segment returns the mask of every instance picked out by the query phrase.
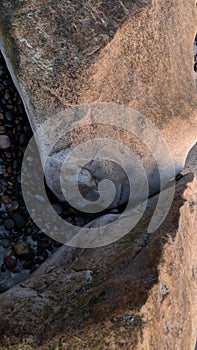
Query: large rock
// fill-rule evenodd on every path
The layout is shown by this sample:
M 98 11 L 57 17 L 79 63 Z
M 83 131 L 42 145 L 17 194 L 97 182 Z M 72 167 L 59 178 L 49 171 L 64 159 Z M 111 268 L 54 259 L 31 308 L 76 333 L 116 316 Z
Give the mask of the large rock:
M 197 180 L 193 174 L 188 174 L 182 178 L 177 185 L 174 201 L 167 218 L 160 228 L 152 235 L 147 235 L 147 226 L 158 199 L 156 195 L 150 200 L 144 216 L 140 223 L 124 238 L 109 246 L 95 249 L 73 250 L 63 246 L 60 250 L 33 274 L 29 279 L 5 292 L 0 297 L 1 313 L 1 321 L 0 326 L 1 332 L 6 338 L 1 338 L 1 345 L 11 343 L 19 345 L 22 340 L 27 339 L 32 343 L 32 349 L 49 349 L 49 342 L 54 345 L 61 336 L 65 349 L 78 349 L 82 347 L 86 349 L 114 349 L 119 348 L 140 350 L 144 349 L 193 350 L 195 345 L 197 320 L 196 310 L 197 306 L 196 289 L 197 276 L 196 235 L 197 211 Z
M 116 151 L 121 151 L 124 156 L 131 152 L 125 167 L 129 175 L 139 185 L 134 194 L 134 202 L 139 203 L 145 193 L 144 181 L 139 188 L 142 172 L 138 168 L 138 160 L 131 151 L 139 155 L 143 161 L 152 195 L 159 190 L 159 169 L 164 186 L 173 176 L 182 170 L 188 152 L 196 140 L 196 97 L 193 73 L 193 43 L 196 30 L 196 3 L 192 0 L 175 2 L 171 0 L 94 2 L 38 0 L 22 1 L 2 0 L 0 17 L 1 47 L 16 85 L 22 97 L 33 129 L 38 130 L 42 126 L 37 138 L 43 164 L 49 154 L 46 169 L 46 176 L 51 189 L 63 200 L 59 181 L 60 170 L 64 157 L 83 141 L 92 140 L 96 137 L 111 138 L 111 154 L 115 159 L 122 160 L 120 156 L 116 156 Z M 0 327 L 2 336 L 1 343 L 18 343 L 27 338 L 32 340 L 34 349 L 48 348 L 49 344 L 45 346 L 39 343 L 55 337 L 64 336 L 65 349 L 79 348 L 134 349 L 161 349 L 194 350 L 196 334 L 196 269 L 196 212 L 197 181 L 194 175 L 187 175 L 178 183 L 170 212 L 161 226 L 152 232 L 147 229 L 159 197 L 154 195 L 149 201 L 143 216 L 137 225 L 121 239 L 112 244 L 95 249 L 76 249 L 63 246 L 52 258 L 47 260 L 29 279 L 0 295 L 1 315 Z M 128 183 L 126 175 L 112 162 L 98 162 L 99 151 L 106 148 L 106 144 L 102 143 L 95 151 L 95 159 L 84 168 L 80 175 L 81 192 L 88 200 L 97 199 L 98 183 L 106 176 L 115 183 L 116 195 L 110 207 L 120 206 L 128 199 Z M 97 219 L 104 222 L 112 221 L 112 214 Z M 81 154 L 81 162 L 87 159 L 88 147 Z M 69 177 L 74 180 L 75 170 L 71 163 Z M 125 153 L 115 145 L 119 140 L 126 149 Z M 53 141 L 58 141 L 53 150 L 48 149 Z M 168 150 L 172 153 L 172 162 Z M 175 174 L 172 170 L 175 162 Z
M 151 195 L 159 190 L 159 170 L 163 175 L 165 184 L 174 176 L 173 164 L 169 160 L 166 147 L 171 153 L 177 175 L 182 169 L 188 152 L 197 139 L 196 98 L 193 68 L 193 47 L 196 30 L 196 5 L 194 0 L 176 2 L 169 0 L 117 1 L 61 1 L 45 0 L 15 1 L 3 0 L 1 4 L 0 25 L 0 45 L 13 78 L 23 100 L 33 129 L 36 130 L 44 121 L 48 121 L 37 137 L 43 163 L 47 160 L 46 169 L 46 178 L 49 185 L 61 200 L 65 200 L 60 185 L 60 171 L 64 159 L 72 151 L 75 146 L 95 137 L 103 138 L 110 137 L 127 146 L 140 156 L 146 169 Z M 95 152 L 93 161 L 89 163 L 85 155 L 78 168 L 83 168 L 79 180 L 81 190 L 88 200 L 97 200 L 99 194 L 98 183 L 106 177 L 114 182 L 116 189 L 115 197 L 110 206 L 115 207 L 127 202 L 129 195 L 127 174 L 111 161 L 98 164 L 98 160 L 103 156 L 99 149 L 105 149 L 105 142 Z M 139 178 L 139 171 L 135 169 L 135 160 L 131 152 L 131 165 L 129 169 L 135 178 Z M 135 117 L 133 109 L 138 112 L 137 136 L 131 135 Z M 117 149 L 111 148 L 111 159 L 117 160 Z M 148 121 L 152 121 L 160 133 L 155 134 Z M 77 174 L 76 165 L 71 169 L 67 169 L 66 178 L 69 172 Z M 102 113 L 104 127 L 98 125 Z M 48 147 L 58 141 L 53 150 Z M 167 145 L 161 143 L 163 136 Z M 71 186 L 74 177 L 70 176 Z M 144 131 L 149 134 L 145 139 Z M 147 149 L 151 141 L 151 150 Z M 85 147 L 83 154 L 89 151 Z M 77 201 L 73 194 L 73 201 Z M 159 168 L 159 159 L 162 164 Z

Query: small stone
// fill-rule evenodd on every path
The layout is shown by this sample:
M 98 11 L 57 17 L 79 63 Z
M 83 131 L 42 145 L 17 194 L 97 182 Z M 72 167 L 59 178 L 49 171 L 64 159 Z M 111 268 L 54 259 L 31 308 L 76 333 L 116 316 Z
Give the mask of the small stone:
M 9 166 L 7 170 L 9 174 L 12 174 L 13 170 L 11 166 Z
M 49 242 L 47 241 L 45 242 L 40 242 L 40 245 L 42 249 L 47 249 L 49 245 Z
M 12 273 L 19 273 L 20 271 L 20 269 L 15 267 L 15 268 L 12 269 Z
M 10 241 L 6 239 L 4 239 L 0 241 L 0 245 L 4 248 L 8 248 L 10 245 Z
M 4 117 L 3 113 L 0 113 L 0 120 L 3 120 L 4 118 Z
M 7 158 L 11 158 L 12 157 L 12 153 L 11 152 L 7 152 L 6 150 L 5 155 Z
M 10 205 L 10 206 L 8 210 L 10 212 L 14 211 L 18 209 L 19 205 L 17 201 L 13 201 Z
M 0 149 L 5 149 L 9 148 L 11 144 L 10 141 L 9 137 L 6 135 L 0 135 Z
M 6 179 L 9 175 L 7 172 L 4 172 L 3 175 Z
M 6 268 L 5 264 L 2 264 L 1 267 L 1 272 L 6 272 Z
M 17 178 L 17 183 L 20 184 L 21 184 L 21 175 L 18 175 Z
M 26 261 L 23 265 L 23 268 L 26 270 L 30 270 L 34 265 L 33 261 L 31 260 Z
M 25 221 L 23 217 L 23 216 L 18 213 L 14 213 L 16 214 L 13 214 L 13 220 L 15 221 L 17 228 L 21 229 L 22 228 L 24 227 L 26 222 Z
M 3 195 L 1 198 L 1 199 L 4 204 L 6 204 L 10 203 L 10 199 L 7 195 Z
M 17 244 L 16 244 L 14 248 L 15 252 L 18 256 L 27 256 L 29 253 L 29 243 L 27 242 L 21 242 Z
M 7 219 L 4 221 L 4 225 L 7 230 L 9 230 L 13 228 L 14 228 L 14 221 L 11 219 Z
M 1 215 L 1 219 L 8 219 L 9 217 L 10 216 L 6 213 L 2 213 Z
M 14 160 L 13 163 L 13 168 L 16 169 L 17 169 L 18 165 L 18 164 L 17 160 Z
M 39 264 L 39 266 L 42 262 L 43 264 L 44 259 L 45 261 L 44 257 L 40 256 L 41 257 L 36 257 L 33 262 L 35 263 L 33 264 Z
M 43 250 L 42 255 L 43 260 L 47 259 L 48 257 L 48 252 L 45 250 Z
M 11 255 L 7 256 L 4 260 L 4 263 L 6 267 L 10 270 L 12 270 L 14 267 L 15 269 L 15 267 L 17 263 L 17 258 L 15 256 Z
M 4 95 L 4 99 L 7 100 L 10 98 L 10 94 L 6 91 Z
M 6 131 L 5 127 L 4 126 L 0 126 L 0 134 L 4 134 Z
M 19 145 L 23 145 L 25 142 L 25 135 L 23 134 L 22 133 L 19 137 Z
M 28 235 L 32 235 L 32 230 L 33 232 L 32 227 L 28 227 L 26 231 L 27 236 Z

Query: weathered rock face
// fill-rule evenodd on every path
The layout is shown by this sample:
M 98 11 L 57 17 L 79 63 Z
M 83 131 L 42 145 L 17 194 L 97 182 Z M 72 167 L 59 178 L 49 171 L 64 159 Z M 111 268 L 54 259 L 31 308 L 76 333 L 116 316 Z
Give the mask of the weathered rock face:
M 62 199 L 59 181 L 60 169 L 64 158 L 76 145 L 96 137 L 113 139 L 112 156 L 116 153 L 115 140 L 119 141 L 143 160 L 152 194 L 159 189 L 159 175 L 156 162 L 162 162 L 162 173 L 166 184 L 173 174 L 173 167 L 165 150 L 171 151 L 177 174 L 182 169 L 188 151 L 196 140 L 196 96 L 193 75 L 193 43 L 196 30 L 196 0 L 174 2 L 170 0 L 88 2 L 76 1 L 16 1 L 2 0 L 0 19 L 0 45 L 16 85 L 22 97 L 33 129 L 37 130 L 42 123 L 46 122 L 37 139 L 43 163 L 49 150 L 51 140 L 59 141 L 49 155 L 46 171 L 47 181 L 55 193 Z M 177 184 L 174 200 L 168 216 L 162 226 L 151 234 L 146 231 L 158 200 L 157 195 L 150 199 L 141 221 L 122 239 L 105 247 L 94 249 L 78 249 L 63 247 L 28 279 L 0 295 L 1 311 L 0 329 L 2 334 L 11 338 L 15 343 L 24 337 L 32 337 L 35 349 L 42 348 L 38 343 L 60 334 L 66 335 L 65 349 L 80 348 L 84 343 L 87 348 L 101 348 L 148 349 L 193 350 L 196 336 L 196 274 L 197 264 L 196 260 L 197 186 L 195 175 L 187 175 Z M 98 148 L 92 163 L 87 164 L 81 175 L 80 181 L 81 191 L 89 200 L 98 194 L 98 183 L 106 176 L 116 184 L 116 195 L 112 208 L 124 203 L 128 196 L 128 186 L 125 175 L 111 162 L 98 164 Z M 152 120 L 159 134 L 155 131 L 146 120 Z M 135 160 L 132 155 L 127 163 L 133 165 Z M 130 129 L 133 125 L 137 135 L 131 135 Z M 166 141 L 167 147 L 160 143 L 163 136 Z M 67 134 L 60 138 L 59 130 Z M 137 192 L 138 201 L 143 197 Z M 143 196 L 143 186 L 139 188 Z M 103 220 L 112 219 L 110 215 Z
M 1 4 L 1 47 L 12 75 L 24 101 L 34 131 L 42 122 L 52 118 L 52 124 L 57 126 L 53 131 L 50 124 L 50 134 L 54 133 L 56 141 L 60 139 L 60 130 L 68 131 L 69 126 L 76 127 L 75 132 L 65 137 L 51 153 L 46 166 L 46 177 L 49 185 L 60 199 L 64 200 L 59 181 L 59 175 L 63 160 L 78 143 L 92 138 L 92 128 L 79 128 L 78 121 L 85 124 L 88 111 L 92 111 L 93 117 L 88 120 L 89 126 L 96 112 L 90 103 L 102 103 L 110 103 L 104 117 L 105 124 L 114 123 L 112 102 L 131 107 L 143 114 L 153 122 L 165 139 L 174 159 L 176 174 L 182 169 L 188 151 L 196 141 L 197 133 L 195 86 L 193 76 L 193 44 L 196 31 L 196 2 L 192 0 L 175 3 L 171 0 L 125 1 L 91 2 L 79 1 L 70 2 L 66 1 L 13 1 L 3 0 Z M 125 186 L 125 175 L 110 162 L 104 165 L 98 170 L 99 151 L 91 164 L 84 164 L 86 172 L 81 174 L 81 187 L 92 201 L 98 196 L 98 184 L 107 174 L 116 185 L 118 177 L 122 189 L 116 189 L 116 196 L 111 207 L 123 204 L 128 198 L 128 186 Z M 159 178 L 157 165 L 144 143 L 143 136 L 137 137 L 113 130 L 105 125 L 105 131 L 97 126 L 96 137 L 112 137 L 126 144 L 140 156 L 146 169 L 151 192 L 156 193 L 159 187 Z M 38 141 L 44 163 L 48 142 L 49 126 L 46 126 L 39 136 Z M 149 130 L 150 136 L 155 140 L 154 149 L 160 149 L 160 159 L 165 159 L 165 151 Z M 171 165 L 164 163 L 166 183 L 172 176 Z M 132 112 L 130 118 L 124 121 L 125 129 L 134 123 Z M 143 128 L 143 122 L 138 128 L 139 134 Z M 61 123 L 56 115 L 61 112 Z M 120 113 L 119 119 L 124 120 L 124 114 Z M 87 108 L 76 108 L 84 104 Z
M 151 236 L 146 236 L 146 227 L 153 210 L 157 201 L 157 196 L 150 200 L 147 210 L 141 222 L 126 236 L 121 240 L 104 248 L 69 251 L 67 247 L 63 247 L 26 281 L 4 293 L 0 295 L 1 311 L 1 334 L 9 337 L 16 344 L 24 337 L 32 339 L 32 348 L 47 349 L 49 344 L 45 346 L 36 342 L 53 338 L 53 345 L 56 334 L 63 339 L 64 349 L 79 348 L 84 344 L 85 348 L 90 349 L 103 347 L 107 349 L 120 348 L 129 349 L 146 349 L 193 350 L 195 345 L 197 318 L 196 309 L 197 305 L 196 290 L 197 277 L 196 273 L 197 263 L 196 251 L 197 193 L 197 181 L 192 174 L 188 174 L 177 184 L 175 198 L 168 216 L 162 226 Z

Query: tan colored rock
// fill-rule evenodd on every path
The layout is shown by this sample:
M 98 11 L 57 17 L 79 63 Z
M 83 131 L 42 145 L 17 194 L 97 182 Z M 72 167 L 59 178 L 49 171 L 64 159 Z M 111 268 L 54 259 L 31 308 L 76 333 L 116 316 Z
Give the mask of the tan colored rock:
M 98 136 L 112 136 L 139 154 L 145 165 L 153 193 L 159 189 L 157 166 L 148 148 L 127 132 L 108 126 L 94 128 L 94 117 L 106 108 L 105 123 L 113 122 L 113 112 L 121 111 L 120 116 L 121 125 L 126 127 L 135 124 L 134 119 L 122 118 L 122 111 L 133 108 L 145 115 L 145 121 L 151 120 L 164 138 L 175 162 L 176 174 L 182 170 L 188 152 L 196 141 L 197 131 L 195 87 L 193 73 L 193 43 L 196 30 L 196 1 L 191 0 L 175 2 L 171 0 L 118 1 L 98 2 L 33 0 L 15 1 L 3 0 L 1 4 L 0 25 L 0 45 L 16 85 L 22 97 L 34 131 L 44 121 L 51 120 L 50 128 L 45 128 L 38 141 L 41 155 L 44 160 L 51 138 L 57 136 L 60 129 L 67 131 L 68 124 L 77 126 L 77 130 L 61 140 L 49 157 L 47 180 L 54 192 L 60 196 L 58 185 L 58 171 L 62 163 L 61 156 L 83 141 Z M 10 341 L 18 345 L 23 337 L 32 339 L 34 349 L 49 349 L 49 338 L 53 343 L 62 336 L 64 349 L 80 348 L 84 343 L 88 349 L 114 349 L 118 348 L 144 350 L 173 349 L 182 350 L 194 350 L 197 324 L 196 313 L 197 300 L 196 295 L 196 232 L 197 214 L 196 203 L 197 189 L 196 178 L 187 175 L 177 185 L 172 207 L 164 223 L 152 235 L 146 232 L 159 196 L 152 197 L 141 221 L 122 239 L 110 245 L 95 249 L 77 249 L 63 247 L 28 279 L 0 295 L 1 329 L 1 348 L 10 336 Z M 102 180 L 103 173 L 95 161 L 82 178 L 83 190 L 88 193 L 89 188 L 95 190 L 93 180 Z M 160 159 L 165 166 L 164 177 L 167 183 L 172 170 L 166 158 L 165 148 L 158 146 L 159 139 L 149 135 L 154 149 L 159 151 Z M 122 182 L 123 196 L 117 195 L 113 207 L 125 202 L 128 189 L 123 175 L 118 182 Z M 146 134 L 144 119 L 138 114 L 137 127 L 143 133 L 142 142 Z M 93 123 L 87 127 L 76 124 L 79 120 Z M 120 172 L 116 169 L 111 179 L 118 183 L 116 176 Z M 110 163 L 107 170 L 113 169 Z
M 85 123 L 87 112 L 91 109 L 94 117 L 95 111 L 93 103 L 102 109 L 104 104 L 109 103 L 104 119 L 106 124 L 113 120 L 113 103 L 129 107 L 136 110 L 154 123 L 165 140 L 173 158 L 176 175 L 182 170 L 187 154 L 197 140 L 196 97 L 193 67 L 193 47 L 196 30 L 196 2 L 192 0 L 176 3 L 172 0 L 112 1 L 88 1 L 57 1 L 47 0 L 16 1 L 2 0 L 0 45 L 16 85 L 22 97 L 33 129 L 51 117 L 53 122 L 43 130 L 39 136 L 38 142 L 42 157 L 44 162 L 50 135 L 54 134 L 55 141 L 59 140 L 61 130 L 67 132 L 69 124 L 73 127 L 80 121 Z M 151 193 L 156 193 L 159 188 L 158 164 L 145 145 L 143 135 L 138 138 L 124 132 L 115 132 L 109 125 L 103 129 L 93 127 L 94 135 L 91 128 L 85 128 L 83 124 L 82 129 L 77 128 L 77 134 L 66 135 L 51 153 L 46 168 L 46 177 L 49 185 L 60 199 L 64 200 L 59 182 L 60 169 L 62 165 L 63 157 L 67 156 L 75 145 L 96 136 L 103 137 L 113 137 L 127 145 L 140 156 L 146 169 Z M 97 183 L 104 179 L 107 173 L 116 186 L 116 197 L 110 206 L 114 207 L 124 203 L 128 198 L 128 188 L 124 174 L 110 163 L 104 164 L 103 169 L 99 169 L 95 160 L 81 176 L 80 182 L 83 192 L 94 200 L 98 194 Z M 151 130 L 147 132 L 154 143 L 154 149 L 160 150 L 160 159 L 164 162 L 166 153 L 159 141 L 161 137 L 154 137 Z M 163 171 L 166 183 L 173 176 L 172 167 L 167 160 Z M 132 112 L 128 121 L 121 112 L 120 117 L 126 129 L 133 124 Z M 117 177 L 122 188 L 118 192 Z M 143 129 L 143 119 L 138 130 Z M 61 116 L 59 121 L 57 115 L 60 111 Z M 91 117 L 87 122 L 91 124 Z
M 71 251 L 69 256 L 67 247 L 62 247 L 59 252 L 55 253 L 57 259 L 51 258 L 27 280 L 0 295 L 1 315 L 1 334 L 10 337 L 10 343 L 19 344 L 22 337 L 32 338 L 32 349 L 36 349 L 38 340 L 45 341 L 46 346 L 39 343 L 39 349 L 48 349 L 49 343 L 54 344 L 62 336 L 64 349 L 79 348 L 83 342 L 88 349 L 100 349 L 103 345 L 105 349 L 121 348 L 121 343 L 125 350 L 136 349 L 146 349 L 193 350 L 195 345 L 197 322 L 196 308 L 197 304 L 196 291 L 197 275 L 196 243 L 197 203 L 197 179 L 191 174 L 186 176 L 177 184 L 175 198 L 167 218 L 160 228 L 151 236 L 146 237 L 146 225 L 157 201 L 156 197 L 149 201 L 149 206 L 142 221 L 126 236 L 121 240 L 111 245 L 102 248 Z M 1 337 L 2 347 L 4 342 Z

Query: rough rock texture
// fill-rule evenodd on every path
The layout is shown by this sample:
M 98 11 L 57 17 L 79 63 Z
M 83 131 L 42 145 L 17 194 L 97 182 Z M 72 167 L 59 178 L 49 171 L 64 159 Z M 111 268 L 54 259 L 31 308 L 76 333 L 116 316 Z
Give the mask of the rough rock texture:
M 142 113 L 154 123 L 164 137 L 175 161 L 176 174 L 182 170 L 188 151 L 196 141 L 197 133 L 196 105 L 197 101 L 193 73 L 193 46 L 196 29 L 196 2 L 192 0 L 175 2 L 171 0 L 111 1 L 61 1 L 47 0 L 16 1 L 3 0 L 1 4 L 0 25 L 0 45 L 10 70 L 22 97 L 33 129 L 51 116 L 55 126 L 57 113 L 63 111 L 64 128 L 66 132 L 68 125 L 68 111 L 73 110 L 73 125 L 76 120 L 84 121 L 75 105 L 112 102 L 128 106 Z M 49 185 L 60 199 L 63 200 L 60 186 L 58 169 L 62 167 L 62 157 L 61 148 L 65 149 L 64 156 L 68 155 L 74 145 L 81 141 L 92 137 L 92 128 L 75 131 L 80 136 L 66 136 L 62 145 L 52 153 L 46 168 L 46 177 Z M 105 170 L 97 172 L 98 166 L 94 161 L 88 168 L 81 181 L 86 193 L 91 192 L 93 199 L 98 191 L 97 182 L 104 178 L 106 172 L 110 174 L 110 179 L 116 182 L 117 174 L 123 190 L 118 192 L 112 207 L 122 204 L 128 199 L 128 189 L 125 185 L 125 176 L 116 168 L 111 171 L 113 167 L 110 162 L 105 166 Z M 140 155 L 146 168 L 152 193 L 156 193 L 159 187 L 157 165 L 146 147 L 142 145 L 144 141 L 119 131 L 114 137 L 126 143 Z M 46 128 L 38 140 L 42 157 L 47 147 L 48 137 Z M 166 165 L 166 183 L 170 177 L 171 167 Z M 104 131 L 97 128 L 97 135 L 104 137 Z M 111 119 L 110 109 L 105 119 L 106 123 Z M 160 158 L 165 159 L 165 151 L 161 148 Z M 107 129 L 108 137 L 115 132 Z M 160 147 L 156 139 L 155 149 Z
M 193 74 L 193 43 L 196 30 L 196 1 L 191 0 L 175 2 L 171 0 L 124 1 L 45 1 L 41 0 L 19 1 L 2 0 L 0 18 L 1 48 L 13 77 L 23 99 L 33 129 L 67 107 L 77 120 L 81 118 L 80 111 L 75 105 L 85 104 L 113 102 L 134 108 L 152 120 L 165 138 L 176 165 L 176 173 L 182 169 L 188 151 L 196 141 L 196 98 Z M 155 350 L 162 349 L 193 350 L 195 345 L 197 320 L 196 276 L 197 266 L 196 258 L 197 182 L 195 175 L 187 175 L 177 183 L 175 197 L 170 211 L 162 226 L 150 235 L 146 231 L 158 199 L 157 195 L 151 198 L 142 219 L 135 228 L 119 241 L 103 248 L 91 249 L 75 249 L 63 247 L 27 280 L 0 295 L 0 312 L 1 348 L 8 340 L 16 344 L 27 338 L 31 340 L 33 349 L 48 349 L 49 339 L 58 340 L 61 335 L 64 349 L 120 349 Z M 61 140 L 49 164 L 48 180 L 55 192 L 59 194 L 54 182 L 53 164 L 61 163 L 61 151 L 96 135 L 96 131 L 90 127 L 83 130 L 78 128 L 76 133 Z M 138 154 L 148 162 L 148 173 L 151 177 L 155 165 L 146 147 L 123 132 L 122 137 L 126 145 L 132 146 Z M 39 139 L 42 157 L 46 149 L 49 136 L 46 129 Z M 153 190 L 158 189 L 158 183 L 154 177 Z M 117 131 L 114 138 L 121 139 L 121 131 Z M 111 136 L 114 130 L 106 129 L 106 134 Z M 122 197 L 117 197 L 116 205 L 121 204 Z M 89 182 L 83 182 L 88 187 L 93 179 L 87 177 Z M 161 160 L 167 155 L 161 149 Z M 62 124 L 68 122 L 62 114 Z M 103 136 L 102 127 L 97 133 Z M 90 166 L 89 173 L 94 172 Z M 167 175 L 171 170 L 166 168 Z
M 21 339 L 30 338 L 33 349 L 39 341 L 47 341 L 47 346 L 39 344 L 40 349 L 47 349 L 49 344 L 47 339 L 57 339 L 61 336 L 65 349 L 78 349 L 84 344 L 84 348 L 91 349 L 98 349 L 102 346 L 106 349 L 139 349 L 194 350 L 196 337 L 197 317 L 196 310 L 197 306 L 196 289 L 197 277 L 196 234 L 197 212 L 197 180 L 194 174 L 187 174 L 177 183 L 175 198 L 167 218 L 160 228 L 151 236 L 146 237 L 146 228 L 158 197 L 153 197 L 150 201 L 146 212 L 141 222 L 126 236 L 121 240 L 104 248 L 79 250 L 71 250 L 67 247 L 63 247 L 26 281 L 4 293 L 0 296 L 1 312 L 1 318 L 0 327 L 2 336 L 10 337 L 10 342 L 19 343 Z M 2 337 L 1 341 L 2 345 L 7 340 Z

